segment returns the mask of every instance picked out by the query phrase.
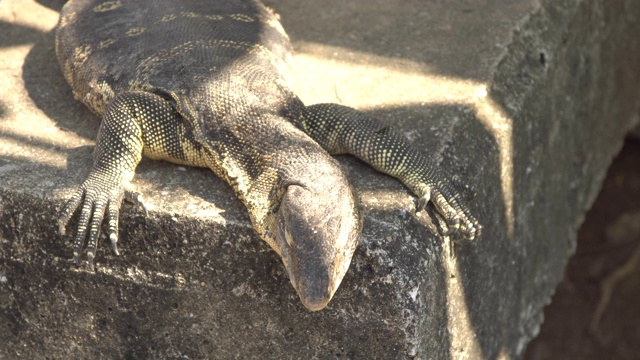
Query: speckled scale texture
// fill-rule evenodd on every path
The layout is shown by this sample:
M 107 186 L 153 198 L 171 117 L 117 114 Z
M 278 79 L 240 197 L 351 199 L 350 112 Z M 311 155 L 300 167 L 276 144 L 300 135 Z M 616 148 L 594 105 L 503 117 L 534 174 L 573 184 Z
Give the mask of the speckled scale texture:
M 229 183 L 246 206 L 255 230 L 281 256 L 292 283 L 306 307 L 312 310 L 321 310 L 333 296 L 348 267 L 359 238 L 361 221 L 355 198 L 342 168 L 328 153 L 351 153 L 381 171 L 397 177 L 418 196 L 418 210 L 431 200 L 451 231 L 470 239 L 480 234 L 480 225 L 470 214 L 449 178 L 393 129 L 350 108 L 335 104 L 306 106 L 288 89 L 287 76 L 291 45 L 275 14 L 255 0 L 201 1 L 147 0 L 71 0 L 62 9 L 56 37 L 56 50 L 61 68 L 76 97 L 102 117 L 91 173 L 63 209 L 60 225 L 61 233 L 78 206 L 81 210 L 74 246 L 74 258 L 79 262 L 87 235 L 87 256 L 92 269 L 99 230 L 105 216 L 112 248 L 117 252 L 118 210 L 124 195 L 135 199 L 129 185 L 141 156 L 183 164 L 210 168 Z
M 151 90 L 155 87 L 160 90 L 177 92 L 195 89 L 206 84 L 229 68 L 223 65 L 235 60 L 250 48 L 255 47 L 264 53 L 266 62 L 285 59 L 291 50 L 288 39 L 273 14 L 258 2 L 252 1 L 69 1 L 62 12 L 57 35 L 57 50 L 65 76 L 74 89 L 74 94 L 96 112 L 102 113 L 109 96 L 109 86 L 115 92 L 125 90 Z M 105 94 L 107 98 L 95 104 L 85 101 L 90 96 L 100 100 Z M 281 76 L 275 71 L 272 76 Z

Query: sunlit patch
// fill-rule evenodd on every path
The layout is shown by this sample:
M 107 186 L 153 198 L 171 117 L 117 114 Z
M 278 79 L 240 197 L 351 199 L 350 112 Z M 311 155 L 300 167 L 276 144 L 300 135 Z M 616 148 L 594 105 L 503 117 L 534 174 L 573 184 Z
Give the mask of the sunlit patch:
M 363 110 L 381 109 L 389 106 L 394 107 L 428 106 L 432 104 L 443 104 L 450 106 L 466 107 L 473 111 L 478 121 L 492 134 L 498 145 L 501 171 L 500 176 L 502 194 L 505 205 L 505 217 L 508 234 L 513 234 L 514 225 L 513 208 L 513 166 L 511 157 L 512 141 L 512 120 L 499 103 L 493 100 L 489 94 L 490 85 L 482 82 L 440 75 L 436 69 L 431 69 L 426 65 L 406 60 L 400 60 L 328 45 L 301 41 L 296 43 L 297 53 L 293 71 L 295 75 L 292 86 L 299 98 L 305 103 L 343 103 L 355 108 Z M 339 54 L 350 54 L 352 61 L 340 60 Z M 355 139 L 356 133 L 346 137 L 346 143 L 352 143 Z M 391 86 L 395 87 L 397 91 L 390 91 Z M 334 81 L 328 81 L 324 79 L 339 79 Z

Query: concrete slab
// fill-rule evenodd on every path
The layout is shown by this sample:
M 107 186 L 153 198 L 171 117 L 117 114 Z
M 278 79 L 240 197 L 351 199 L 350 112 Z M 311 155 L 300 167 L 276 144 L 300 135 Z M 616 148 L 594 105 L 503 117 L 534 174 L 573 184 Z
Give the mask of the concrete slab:
M 539 327 L 542 307 L 547 303 L 574 248 L 576 230 L 599 189 L 604 174 L 626 131 L 639 121 L 640 87 L 640 2 L 631 1 L 510 1 L 408 2 L 399 0 L 309 1 L 273 0 L 265 2 L 279 13 L 297 51 L 294 79 L 299 96 L 307 103 L 331 101 L 353 106 L 385 119 L 399 127 L 415 145 L 479 189 L 471 207 L 485 227 L 483 236 L 472 244 L 457 246 L 438 236 L 428 216 L 413 216 L 413 198 L 400 184 L 347 157 L 341 158 L 362 200 L 365 219 L 363 237 L 346 278 L 327 310 L 310 314 L 299 302 L 275 253 L 255 235 L 243 207 L 227 185 L 207 171 L 148 161 L 141 163 L 134 184 L 153 207 L 147 219 L 133 209 L 125 210 L 121 220 L 121 256 L 115 258 L 105 247 L 97 253 L 98 271 L 93 274 L 70 266 L 70 238 L 57 235 L 56 218 L 65 199 L 89 171 L 93 143 L 99 120 L 73 99 L 55 60 L 52 32 L 62 1 L 4 0 L 0 5 L 0 338 L 0 357 L 52 357 L 331 358 L 518 358 Z

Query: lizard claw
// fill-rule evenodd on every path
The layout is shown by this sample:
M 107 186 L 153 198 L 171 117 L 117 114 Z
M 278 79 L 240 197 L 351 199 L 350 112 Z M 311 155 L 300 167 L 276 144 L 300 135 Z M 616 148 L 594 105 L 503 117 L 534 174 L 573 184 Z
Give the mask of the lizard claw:
M 416 213 L 420 211 L 425 210 L 427 205 L 430 200 L 431 196 L 431 189 L 429 186 L 425 186 L 424 191 L 423 189 L 424 193 L 420 196 L 418 197 L 416 207 Z
M 116 234 L 115 233 L 111 233 L 109 236 L 109 238 L 111 245 L 113 251 L 115 255 L 119 255 L 119 252 L 117 247 L 117 243 L 118 239 Z
M 74 250 L 73 254 L 74 262 L 77 266 L 79 266 L 81 265 L 81 252 L 75 249 Z
M 466 226 L 467 232 L 469 235 L 469 240 L 473 240 L 477 237 L 481 237 L 482 227 L 479 223 L 476 222 L 475 224 L 470 222 L 468 222 Z
M 94 272 L 95 270 L 94 262 L 95 252 L 93 251 L 87 251 L 87 253 L 88 267 L 89 271 Z
M 64 236 L 69 220 L 80 206 L 80 211 L 76 234 L 73 244 L 73 257 L 76 264 L 80 267 L 83 250 L 86 240 L 86 252 L 89 270 L 94 272 L 95 266 L 94 262 L 101 226 L 106 217 L 108 226 L 106 227 L 111 246 L 115 254 L 119 254 L 117 247 L 118 237 L 118 226 L 119 208 L 125 192 L 121 181 L 117 178 L 96 172 L 91 174 L 83 184 L 76 190 L 63 209 L 58 224 L 60 233 Z M 133 197 L 136 203 L 143 204 L 139 194 Z M 143 206 L 145 213 L 147 208 Z

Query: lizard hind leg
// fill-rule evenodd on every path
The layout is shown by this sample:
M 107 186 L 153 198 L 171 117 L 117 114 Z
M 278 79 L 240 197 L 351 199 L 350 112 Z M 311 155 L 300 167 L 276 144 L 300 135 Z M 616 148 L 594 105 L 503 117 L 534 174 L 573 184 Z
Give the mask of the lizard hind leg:
M 411 146 L 401 134 L 378 119 L 372 118 L 354 109 L 336 104 L 316 104 L 305 108 L 301 128 L 331 154 L 349 153 L 361 159 L 377 170 L 397 178 L 415 194 L 418 199 L 416 210 L 421 211 L 430 201 L 449 227 L 445 235 L 457 235 L 462 238 L 472 240 L 480 235 L 482 227 L 468 209 L 464 199 L 472 193 L 470 188 L 440 168 L 423 154 Z

